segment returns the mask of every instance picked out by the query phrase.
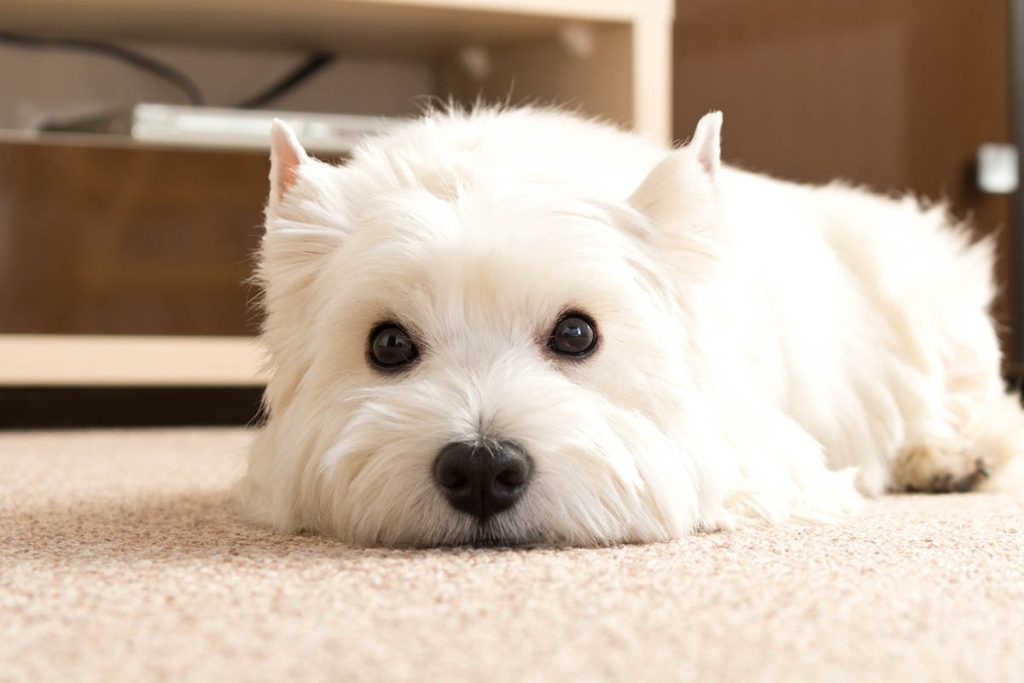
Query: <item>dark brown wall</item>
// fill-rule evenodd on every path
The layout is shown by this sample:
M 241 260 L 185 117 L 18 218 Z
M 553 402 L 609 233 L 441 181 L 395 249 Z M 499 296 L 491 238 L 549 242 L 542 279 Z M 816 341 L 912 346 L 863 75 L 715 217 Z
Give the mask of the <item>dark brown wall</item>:
M 947 197 L 958 214 L 971 215 L 978 228 L 986 232 L 1009 226 L 1011 205 L 1007 197 L 979 194 L 970 183 L 974 153 L 981 142 L 1010 140 L 1007 3 L 999 0 L 686 0 L 678 2 L 675 41 L 675 134 L 680 139 L 688 136 L 699 115 L 713 108 L 725 112 L 723 153 L 728 161 L 802 181 L 821 181 L 838 176 L 882 190 L 909 189 L 928 197 Z M 1006 282 L 1005 257 L 1000 267 L 1001 281 Z M 1004 255 L 1009 247 L 1005 230 L 1002 244 Z M 1006 323 L 1006 301 L 998 309 Z

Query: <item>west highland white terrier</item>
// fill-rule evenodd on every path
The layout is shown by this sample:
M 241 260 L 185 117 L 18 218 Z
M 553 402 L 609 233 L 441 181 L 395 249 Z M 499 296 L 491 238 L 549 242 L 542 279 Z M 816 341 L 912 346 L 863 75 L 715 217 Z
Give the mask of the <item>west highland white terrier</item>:
M 1024 448 L 1024 419 L 1016 398 L 1004 392 L 997 339 L 988 311 L 993 294 L 991 241 L 977 241 L 941 207 L 879 196 L 844 184 L 807 187 L 720 164 L 720 112 L 702 117 L 688 145 L 671 151 L 611 127 L 555 111 L 522 110 L 433 113 L 359 145 L 349 163 L 335 167 L 308 157 L 284 123 L 273 127 L 270 194 L 258 273 L 266 316 L 263 338 L 274 370 L 265 401 L 269 419 L 256 444 L 240 493 L 253 516 L 281 530 L 319 532 L 359 545 L 415 546 L 477 543 L 598 545 L 669 540 L 694 532 L 786 520 L 835 521 L 884 491 L 962 491 L 990 485 Z

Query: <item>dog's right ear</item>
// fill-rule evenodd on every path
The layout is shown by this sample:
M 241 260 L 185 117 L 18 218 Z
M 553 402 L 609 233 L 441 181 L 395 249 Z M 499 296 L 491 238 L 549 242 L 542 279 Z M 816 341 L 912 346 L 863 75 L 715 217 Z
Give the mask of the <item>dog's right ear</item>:
M 323 232 L 331 241 L 346 232 L 348 209 L 344 191 L 350 183 L 350 175 L 344 167 L 323 162 L 307 154 L 291 128 L 282 121 L 275 119 L 271 128 L 269 194 L 266 209 L 266 234 L 300 231 Z
M 312 310 L 315 306 L 315 284 L 332 256 L 340 249 L 348 232 L 349 208 L 345 195 L 349 173 L 345 168 L 320 161 L 308 155 L 299 143 L 294 133 L 285 123 L 275 120 L 271 128 L 270 171 L 270 190 L 266 208 L 265 225 L 254 282 L 263 290 L 262 304 L 265 312 L 264 341 L 273 356 L 299 354 L 300 348 L 287 348 L 289 339 L 303 337 L 299 333 L 313 318 Z
M 307 154 L 299 142 L 293 130 L 285 123 L 279 119 L 274 119 L 271 126 L 270 175 L 270 193 L 268 201 L 268 206 L 271 211 L 275 210 L 287 192 L 293 188 L 297 182 L 301 166 L 310 160 Z

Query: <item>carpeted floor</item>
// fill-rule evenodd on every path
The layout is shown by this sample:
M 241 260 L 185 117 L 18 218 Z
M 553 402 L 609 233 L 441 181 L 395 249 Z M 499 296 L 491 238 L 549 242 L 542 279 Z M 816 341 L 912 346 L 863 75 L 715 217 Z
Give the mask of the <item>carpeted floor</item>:
M 872 503 L 863 517 L 846 525 L 698 536 L 673 544 L 594 550 L 355 550 L 321 538 L 279 536 L 245 524 L 232 510 L 226 490 L 240 471 L 251 434 L 240 429 L 0 434 L 0 681 L 99 680 L 407 681 L 638 680 L 756 681 L 767 680 L 1024 681 L 1024 502 L 994 495 L 895 497 Z

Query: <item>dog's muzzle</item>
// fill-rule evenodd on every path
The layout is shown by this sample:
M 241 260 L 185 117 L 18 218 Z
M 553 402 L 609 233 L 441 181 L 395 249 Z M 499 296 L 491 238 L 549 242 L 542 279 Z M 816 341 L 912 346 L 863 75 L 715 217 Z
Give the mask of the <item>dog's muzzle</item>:
M 459 511 L 474 516 L 482 522 L 494 515 L 510 508 L 519 500 L 526 489 L 533 470 L 531 458 L 516 444 L 505 441 L 486 440 L 478 443 L 454 442 L 444 447 L 436 458 L 433 468 L 435 482 L 452 506 Z

